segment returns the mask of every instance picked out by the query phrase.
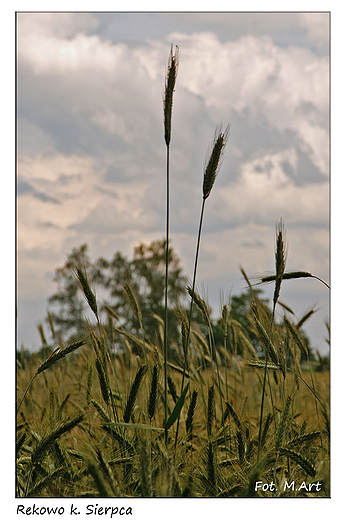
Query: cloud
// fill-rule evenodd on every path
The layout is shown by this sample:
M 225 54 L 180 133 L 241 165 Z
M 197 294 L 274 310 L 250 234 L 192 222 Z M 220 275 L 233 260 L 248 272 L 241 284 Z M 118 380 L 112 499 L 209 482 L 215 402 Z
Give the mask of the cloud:
M 99 22 L 94 15 L 87 13 L 39 12 L 33 13 L 27 12 L 25 13 L 18 13 L 18 34 L 20 38 L 32 41 L 37 37 L 53 38 L 60 39 L 70 39 L 80 32 L 85 33 L 91 30 L 95 30 L 99 26 Z
M 183 31 L 189 34 L 193 32 L 202 32 L 206 28 L 217 34 L 221 41 L 231 41 L 236 40 L 246 33 L 260 38 L 266 35 L 271 36 L 278 46 L 285 47 L 292 45 L 303 47 L 311 44 L 318 52 L 327 53 L 329 46 L 329 13 L 273 12 L 232 12 L 228 13 L 222 12 L 193 13 L 169 13 L 163 15 L 168 19 L 177 19 L 182 25 Z
M 174 246 L 180 254 L 186 273 L 191 274 L 200 209 L 204 159 L 216 125 L 221 121 L 231 124 L 231 133 L 222 167 L 206 206 L 200 275 L 204 282 L 229 289 L 237 283 L 238 265 L 248 259 L 249 269 L 256 271 L 273 268 L 273 236 L 275 221 L 282 215 L 296 251 L 293 265 L 328 276 L 329 166 L 329 61 L 325 50 L 327 16 L 274 16 L 239 14 L 222 18 L 239 22 L 236 36 L 223 38 L 223 21 L 200 13 L 189 18 L 185 12 L 181 26 L 189 30 L 177 30 L 179 15 L 158 17 L 159 23 L 166 18 L 173 30 L 162 37 L 133 42 L 118 42 L 111 38 L 111 17 L 106 28 L 100 15 L 76 13 L 20 13 L 18 29 L 18 124 L 19 128 L 18 171 L 18 243 L 21 292 L 28 298 L 34 284 L 36 293 L 49 297 L 53 270 L 64 262 L 64 256 L 74 247 L 87 242 L 94 256 L 111 256 L 118 249 L 129 255 L 137 241 L 162 238 L 165 225 L 165 146 L 163 138 L 163 95 L 166 67 L 171 42 L 180 46 L 180 64 L 174 100 L 171 152 L 171 228 Z M 145 20 L 143 14 L 134 20 Z
M 213 33 L 197 33 L 190 36 L 177 34 L 171 36 L 173 40 L 179 41 L 182 49 L 182 66 L 180 66 L 180 83 L 187 90 L 203 99 L 208 109 L 215 109 L 216 114 L 228 117 L 234 110 L 239 114 L 244 114 L 246 119 L 264 118 L 270 133 L 272 128 L 280 132 L 287 130 L 293 131 L 306 145 L 322 171 L 328 173 L 328 128 L 329 66 L 327 58 L 319 58 L 308 49 L 290 48 L 285 49 L 277 47 L 270 37 L 257 38 L 248 34 L 233 42 L 220 43 Z
M 284 164 L 287 163 L 295 172 L 297 168 L 298 155 L 295 149 L 289 149 L 281 152 L 267 154 L 250 161 L 244 162 L 239 180 L 235 185 L 221 188 L 217 197 L 224 199 L 222 204 L 225 208 L 225 219 L 231 216 L 236 222 L 241 220 L 246 221 L 253 220 L 265 223 L 270 222 L 270 216 L 282 214 L 289 225 L 300 224 L 327 225 L 329 214 L 328 199 L 329 195 L 327 183 L 314 183 L 297 186 L 290 177 L 286 174 Z
M 330 22 L 329 13 L 302 12 L 304 13 L 299 13 L 300 24 L 303 24 L 307 31 L 307 40 L 310 44 L 315 45 L 322 51 L 327 51 L 329 47 L 329 26 Z

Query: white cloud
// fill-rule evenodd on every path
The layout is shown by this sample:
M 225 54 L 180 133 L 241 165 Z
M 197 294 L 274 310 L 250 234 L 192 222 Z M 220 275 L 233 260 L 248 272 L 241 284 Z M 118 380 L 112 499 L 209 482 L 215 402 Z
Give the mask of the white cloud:
M 327 273 L 329 131 L 328 126 L 328 59 L 303 46 L 279 46 L 265 28 L 246 33 L 230 41 L 221 41 L 213 31 L 186 33 L 174 32 L 166 37 L 134 44 L 114 43 L 97 33 L 97 17 L 80 13 L 42 14 L 27 13 L 19 15 L 19 150 L 18 173 L 22 191 L 18 203 L 18 236 L 20 289 L 27 298 L 34 284 L 38 294 L 44 294 L 44 285 L 72 247 L 88 242 L 95 256 L 112 255 L 116 249 L 130 255 L 134 244 L 162 237 L 164 233 L 165 161 L 162 103 L 166 67 L 171 41 L 180 46 L 180 65 L 174 100 L 171 158 L 171 225 L 173 243 L 180 254 L 187 274 L 191 274 L 200 205 L 204 157 L 217 122 L 231 123 L 231 133 L 223 165 L 206 207 L 202 256 L 199 274 L 205 283 L 226 284 L 228 288 L 236 281 L 238 265 L 248 259 L 253 271 L 265 270 L 271 256 L 269 246 L 276 218 L 283 216 L 298 253 L 294 263 L 305 269 Z M 296 27 L 308 29 L 308 38 L 324 41 L 323 19 L 296 17 Z M 278 17 L 274 30 L 291 21 Z
M 329 66 L 327 58 L 319 58 L 307 49 L 293 48 L 282 49 L 276 46 L 270 37 L 257 38 L 249 35 L 232 42 L 220 43 L 213 33 L 196 33 L 190 36 L 178 34 L 171 35 L 172 39 L 180 42 L 182 50 L 182 64 L 180 68 L 180 82 L 183 87 L 203 99 L 209 109 L 216 108 L 218 114 L 222 113 L 226 117 L 233 109 L 242 114 L 246 111 L 246 117 L 258 114 L 264 117 L 268 125 L 280 131 L 292 130 L 310 147 L 313 158 L 322 173 L 328 174 L 328 111 L 329 89 Z
M 219 190 L 225 201 L 224 206 L 228 207 L 233 219 L 238 220 L 257 219 L 267 224 L 273 214 L 277 219 L 281 213 L 290 225 L 295 223 L 312 224 L 322 224 L 328 222 L 329 213 L 328 198 L 328 184 L 324 187 L 322 183 L 299 186 L 295 185 L 285 173 L 282 164 L 287 162 L 297 169 L 297 156 L 294 148 L 273 154 L 266 154 L 242 165 L 242 173 L 237 184 Z

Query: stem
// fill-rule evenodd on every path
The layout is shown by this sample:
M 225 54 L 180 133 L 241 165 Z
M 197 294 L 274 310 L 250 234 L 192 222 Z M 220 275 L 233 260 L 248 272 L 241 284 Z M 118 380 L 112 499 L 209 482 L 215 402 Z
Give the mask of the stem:
M 192 288 L 192 294 L 194 293 L 195 289 L 196 276 L 197 272 L 198 261 L 200 246 L 200 242 L 202 227 L 204 213 L 205 203 L 206 198 L 203 198 L 199 226 L 197 242 L 195 260 L 193 275 Z M 188 350 L 190 338 L 191 323 L 192 319 L 193 307 L 193 295 L 191 298 L 189 317 L 189 322 L 186 341 L 184 357 L 185 357 L 182 377 L 181 388 L 181 395 L 183 390 L 184 386 L 187 363 Z M 176 434 L 175 441 L 175 456 L 178 437 L 180 417 L 180 414 L 178 417 Z
M 228 386 L 227 373 L 228 369 L 227 362 L 227 338 L 226 333 L 223 337 L 224 344 L 225 360 L 225 382 L 226 396 L 227 401 L 228 399 Z
M 259 430 L 258 445 L 257 462 L 257 466 L 259 463 L 261 443 L 262 431 L 263 412 L 264 402 L 265 390 L 267 375 L 268 356 L 269 352 L 269 348 L 266 348 L 265 361 L 264 376 L 263 381 L 262 394 L 261 409 L 260 413 Z M 269 336 L 271 341 L 272 326 L 273 326 L 276 305 L 276 301 L 275 300 L 273 307 L 273 309 L 271 321 L 270 332 Z M 270 387 L 270 393 L 272 397 L 271 391 Z
M 167 404 L 168 396 L 167 371 L 168 361 L 168 281 L 169 259 L 169 203 L 170 205 L 169 198 L 170 200 L 169 191 L 169 168 L 170 164 L 169 149 L 169 145 L 167 145 L 167 159 L 166 172 L 167 176 L 166 185 L 166 259 L 165 282 L 165 293 L 164 316 L 164 386 L 165 392 L 164 396 L 165 404 L 165 441 L 166 447 L 168 442 L 168 430 L 166 426 L 168 417 L 168 402 Z
M 20 407 L 25 398 L 26 395 L 30 387 L 37 375 L 37 372 L 32 378 L 27 387 L 19 404 L 17 408 L 17 410 L 16 414 L 17 416 Z
M 211 361 L 212 367 L 213 365 L 213 357 L 216 367 L 219 394 L 220 396 L 220 402 L 221 406 L 222 418 L 224 417 L 223 397 L 223 393 L 221 388 L 220 375 L 217 357 L 215 350 L 214 352 L 215 345 L 214 336 L 212 326 L 210 326 L 209 329 L 209 338 L 211 357 L 212 357 Z M 225 451 L 227 457 L 227 451 L 226 430 L 225 423 L 223 420 L 222 422 L 224 437 Z

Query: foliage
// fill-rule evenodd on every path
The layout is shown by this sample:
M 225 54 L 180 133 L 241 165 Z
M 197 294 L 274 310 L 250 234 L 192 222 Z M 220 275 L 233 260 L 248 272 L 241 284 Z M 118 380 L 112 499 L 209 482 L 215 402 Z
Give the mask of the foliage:
M 87 311 L 86 304 L 78 282 L 71 270 L 75 264 L 83 266 L 86 272 L 91 286 L 95 288 L 95 292 L 103 295 L 104 304 L 101 309 L 103 315 L 110 323 L 114 316 L 118 317 L 116 325 L 130 331 L 135 334 L 142 332 L 141 325 L 147 339 L 153 341 L 160 338 L 160 324 L 164 314 L 165 241 L 152 241 L 149 245 L 141 243 L 134 250 L 133 259 L 129 260 L 118 251 L 110 261 L 100 256 L 94 263 L 89 258 L 87 244 L 75 249 L 68 257 L 64 266 L 56 270 L 54 280 L 58 286 L 58 291 L 49 298 L 49 313 L 54 325 L 55 334 L 59 335 L 64 341 L 75 335 L 84 331 L 84 317 Z M 187 301 L 184 289 L 186 278 L 183 274 L 179 258 L 174 249 L 169 247 L 168 303 L 168 313 L 169 333 L 172 343 L 179 340 L 179 324 L 174 310 L 178 307 L 184 307 Z M 136 298 L 142 315 L 142 325 L 139 319 L 128 298 L 126 283 L 131 287 Z M 112 313 L 108 312 L 109 307 Z

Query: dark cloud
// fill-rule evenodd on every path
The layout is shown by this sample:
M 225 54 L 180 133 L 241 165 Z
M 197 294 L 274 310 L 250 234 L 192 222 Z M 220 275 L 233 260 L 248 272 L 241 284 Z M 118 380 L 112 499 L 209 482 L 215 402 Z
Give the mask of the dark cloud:
M 43 192 L 37 191 L 33 186 L 28 183 L 24 181 L 18 181 L 17 186 L 17 195 L 20 196 L 25 195 L 30 193 L 34 197 L 42 201 L 43 202 L 49 202 L 55 204 L 59 204 L 59 200 Z
M 56 198 L 52 197 L 51 196 L 41 192 L 34 192 L 33 195 L 36 198 L 42 201 L 43 202 L 47 202 L 55 204 L 59 204 L 60 202 Z
M 28 183 L 24 181 L 20 181 L 20 179 L 17 184 L 17 195 L 20 196 L 25 194 L 30 193 L 34 191 L 33 187 Z

